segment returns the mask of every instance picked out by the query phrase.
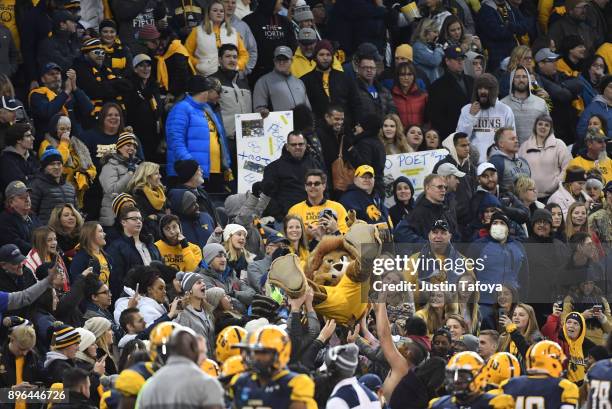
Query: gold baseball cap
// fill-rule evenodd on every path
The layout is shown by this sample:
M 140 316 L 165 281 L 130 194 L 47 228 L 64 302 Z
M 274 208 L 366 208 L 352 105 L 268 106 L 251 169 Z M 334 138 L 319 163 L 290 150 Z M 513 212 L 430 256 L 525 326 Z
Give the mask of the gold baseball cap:
M 362 176 L 367 173 L 371 173 L 373 177 L 375 174 L 373 167 L 372 167 L 368 165 L 360 165 L 355 171 L 355 176 Z

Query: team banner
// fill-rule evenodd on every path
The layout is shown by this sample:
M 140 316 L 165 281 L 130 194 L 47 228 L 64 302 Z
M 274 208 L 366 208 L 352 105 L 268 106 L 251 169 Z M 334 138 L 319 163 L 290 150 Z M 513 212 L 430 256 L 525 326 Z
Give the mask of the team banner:
M 393 191 L 393 181 L 400 176 L 406 176 L 411 182 L 415 190 L 415 198 L 423 189 L 423 181 L 426 176 L 431 174 L 436 163 L 441 159 L 448 155 L 448 151 L 444 149 L 439 149 L 427 151 L 387 155 L 386 160 L 384 181 L 385 185 L 385 203 L 389 208 L 394 204 Z
M 265 166 L 280 157 L 289 132 L 293 130 L 293 111 L 279 111 L 270 113 L 264 120 L 259 113 L 243 114 L 235 116 L 236 131 L 238 193 L 244 193 L 250 189 L 254 183 L 262 180 Z

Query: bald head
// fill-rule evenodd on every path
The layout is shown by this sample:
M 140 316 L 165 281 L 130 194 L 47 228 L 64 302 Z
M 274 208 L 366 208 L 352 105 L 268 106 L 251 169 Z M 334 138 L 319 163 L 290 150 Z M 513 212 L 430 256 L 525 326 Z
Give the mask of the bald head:
M 197 338 L 190 329 L 177 329 L 172 335 L 168 345 L 169 351 L 169 356 L 181 356 L 189 359 L 196 363 L 198 362 L 199 352 L 199 347 Z

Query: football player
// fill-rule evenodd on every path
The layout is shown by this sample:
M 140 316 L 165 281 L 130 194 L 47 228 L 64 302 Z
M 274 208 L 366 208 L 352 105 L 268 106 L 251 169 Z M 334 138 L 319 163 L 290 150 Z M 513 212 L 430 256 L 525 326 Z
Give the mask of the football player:
M 121 394 L 121 407 L 122 409 L 135 407 L 137 395 L 144 384 L 156 371 L 164 365 L 168 357 L 168 351 L 167 344 L 171 336 L 175 330 L 182 326 L 178 324 L 170 321 L 159 323 L 151 332 L 149 339 L 149 350 L 150 362 L 139 362 L 121 372 L 115 382 L 115 390 Z
M 446 368 L 446 377 L 445 382 L 447 391 L 451 394 L 431 400 L 429 407 L 431 409 L 458 409 L 468 407 L 475 409 L 485 408 L 506 409 L 514 409 L 514 400 L 510 396 L 503 394 L 494 395 L 484 392 L 486 382 L 483 370 L 484 366 L 484 362 L 480 356 L 474 352 L 470 351 L 466 351 L 458 353 L 451 357 Z
M 563 364 L 566 358 L 561 347 L 553 341 L 545 340 L 534 344 L 528 349 L 526 359 L 527 375 L 522 376 L 502 382 L 501 387 L 504 393 L 513 396 L 516 402 L 516 409 L 575 409 L 578 402 L 579 395 L 578 386 L 566 379 L 562 378 Z
M 235 346 L 240 344 L 246 340 L 247 335 L 247 331 L 243 328 L 239 326 L 228 326 L 222 330 L 217 337 L 215 350 L 216 356 L 216 361 L 222 364 L 231 356 L 240 355 L 240 350 Z
M 317 405 L 314 399 L 314 381 L 306 375 L 292 372 L 287 369 L 291 351 L 291 342 L 286 332 L 278 326 L 272 325 L 266 325 L 249 334 L 247 345 L 240 345 L 246 352 L 246 365 L 248 369 L 245 373 L 235 377 L 231 380 L 229 395 L 233 402 L 233 407 L 237 409 L 246 408 L 292 409 L 316 409 Z
M 593 364 L 587 373 L 585 381 L 588 392 L 587 409 L 612 408 L 612 392 L 611 388 L 612 378 L 612 359 L 604 359 Z
M 492 355 L 486 363 L 483 372 L 486 384 L 485 390 L 495 394 L 499 391 L 499 386 L 502 382 L 511 378 L 520 376 L 521 374 L 520 364 L 517 358 L 513 355 L 507 352 L 499 352 Z

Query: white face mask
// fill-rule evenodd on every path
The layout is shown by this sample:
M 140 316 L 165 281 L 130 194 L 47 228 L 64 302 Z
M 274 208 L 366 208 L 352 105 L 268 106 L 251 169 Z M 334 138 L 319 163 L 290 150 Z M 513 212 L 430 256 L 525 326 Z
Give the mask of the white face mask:
M 500 224 L 496 224 L 498 225 L 492 225 L 490 229 L 490 234 L 493 239 L 498 241 L 502 241 L 506 239 L 508 234 L 508 228 L 506 225 Z

